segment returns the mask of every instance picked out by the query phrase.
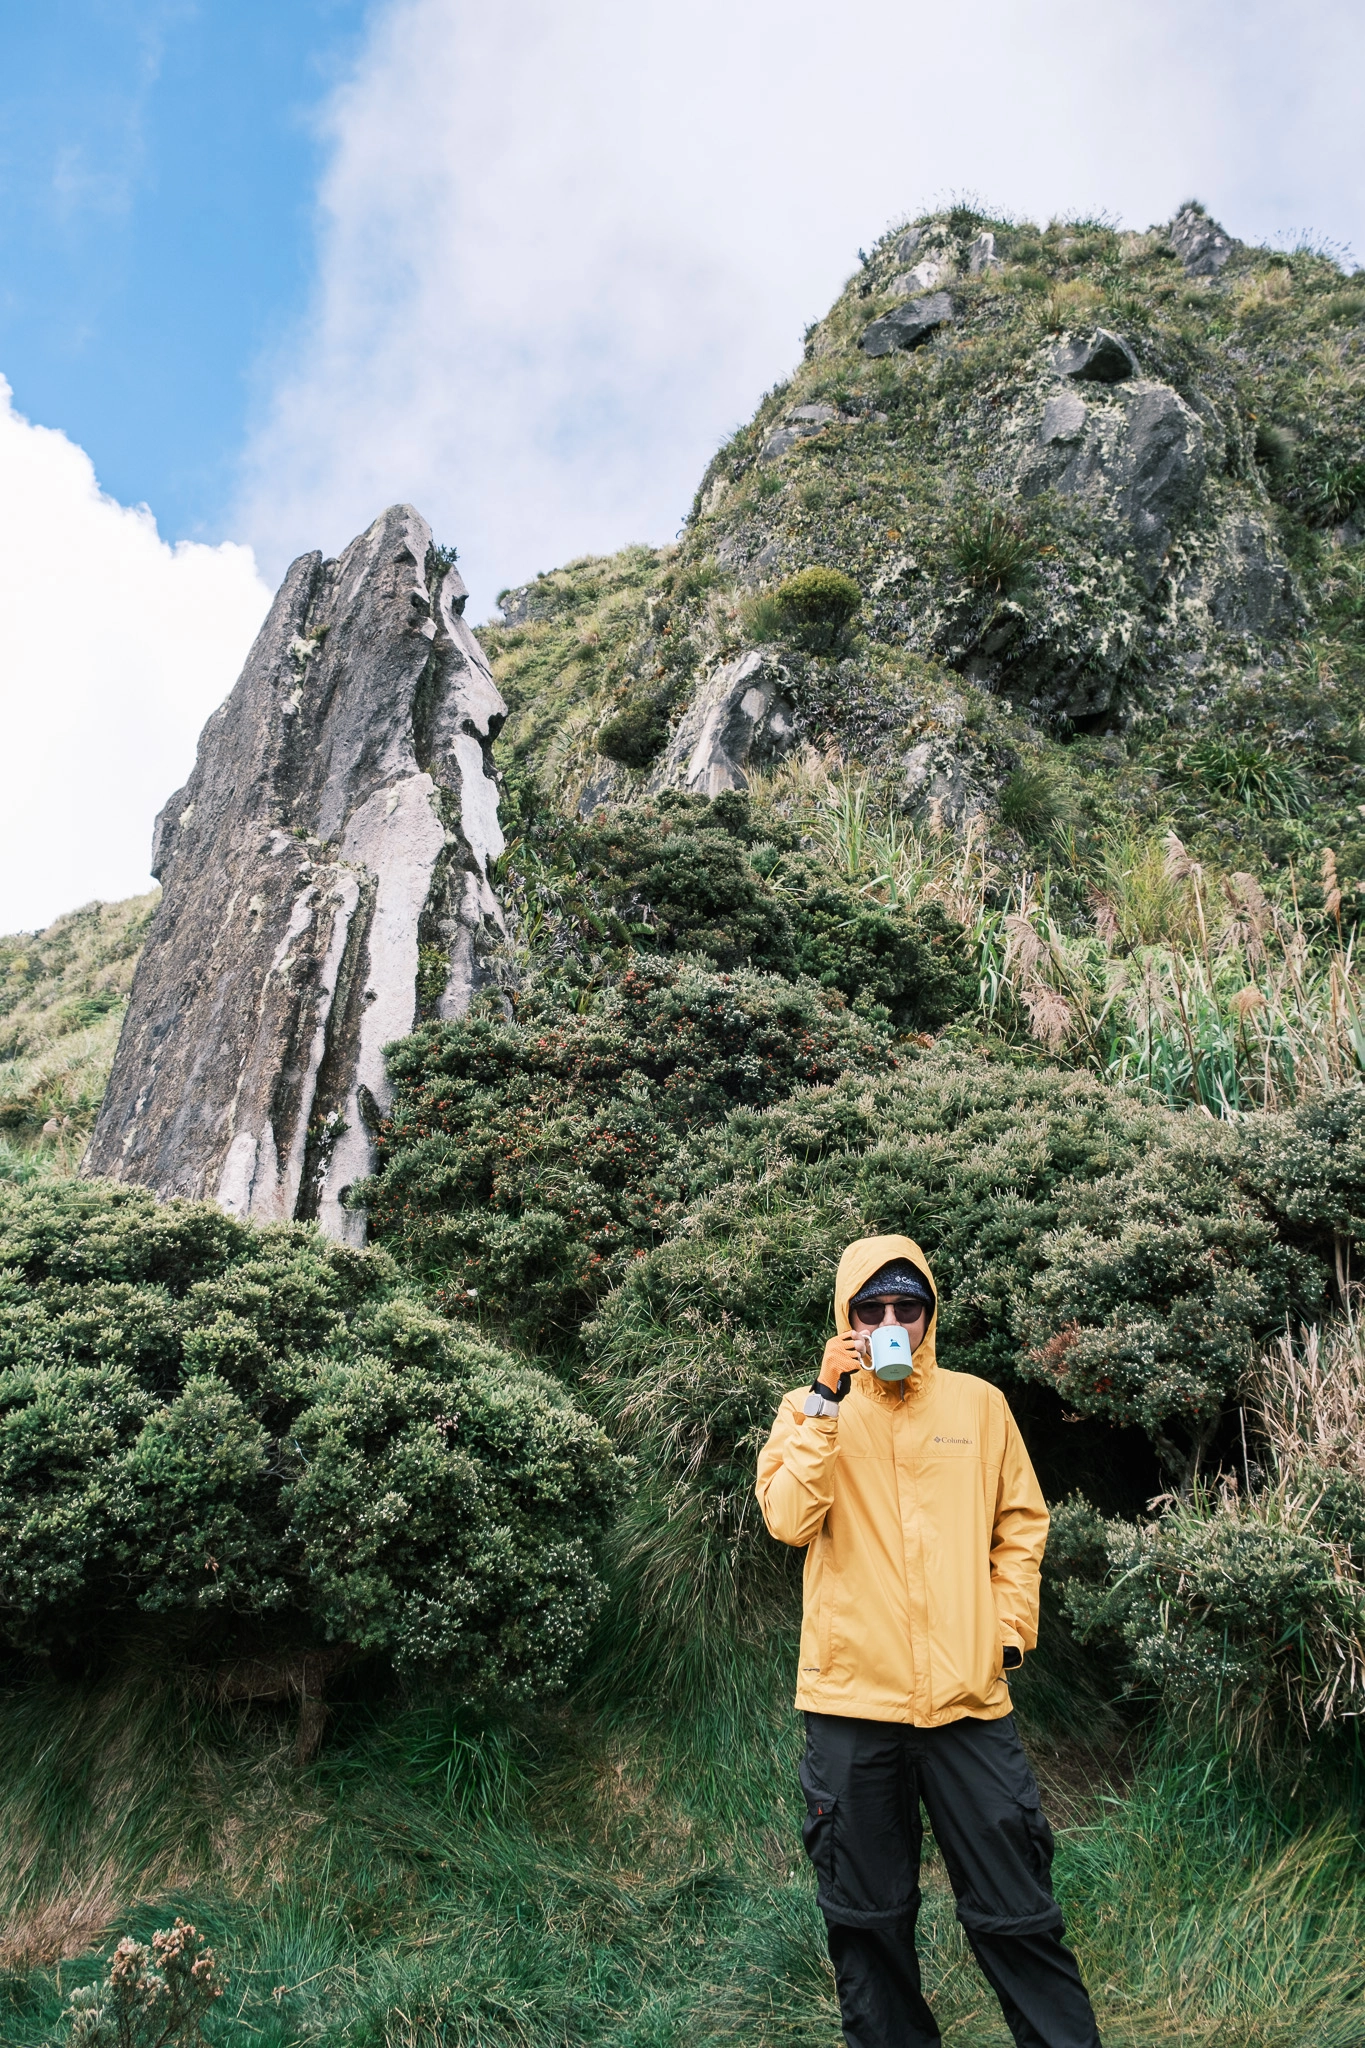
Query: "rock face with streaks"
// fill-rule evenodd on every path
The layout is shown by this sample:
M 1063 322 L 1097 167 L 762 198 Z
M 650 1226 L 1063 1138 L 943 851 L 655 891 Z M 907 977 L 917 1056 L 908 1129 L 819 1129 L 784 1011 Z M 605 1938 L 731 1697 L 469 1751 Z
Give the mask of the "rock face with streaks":
M 156 820 L 152 865 L 165 890 L 139 966 L 109 1085 L 83 1170 L 148 1186 L 159 1194 L 214 1198 L 232 1214 L 264 1220 L 315 1218 L 332 1237 L 362 1242 L 364 1213 L 345 1207 L 346 1190 L 372 1166 L 374 1126 L 388 1100 L 382 1048 L 424 1018 L 463 1015 L 503 925 L 488 866 L 503 848 L 489 748 L 506 710 L 464 616 L 465 586 L 411 506 L 392 506 L 335 561 L 307 554 L 290 567 L 234 691 L 203 729 L 194 773 Z
M 787 678 L 771 650 L 757 649 L 721 666 L 699 686 L 648 786 L 654 789 L 677 785 L 711 799 L 725 790 L 747 788 L 749 771 L 770 767 L 790 746 L 794 733 L 794 707 L 787 691 Z

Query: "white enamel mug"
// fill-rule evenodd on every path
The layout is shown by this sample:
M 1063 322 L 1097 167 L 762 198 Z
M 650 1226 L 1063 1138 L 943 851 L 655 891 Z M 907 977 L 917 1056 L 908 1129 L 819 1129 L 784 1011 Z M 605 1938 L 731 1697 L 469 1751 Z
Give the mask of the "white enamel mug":
M 897 1324 L 883 1324 L 874 1329 L 868 1337 L 872 1370 L 879 1379 L 885 1381 L 901 1381 L 913 1373 L 912 1348 L 907 1330 Z

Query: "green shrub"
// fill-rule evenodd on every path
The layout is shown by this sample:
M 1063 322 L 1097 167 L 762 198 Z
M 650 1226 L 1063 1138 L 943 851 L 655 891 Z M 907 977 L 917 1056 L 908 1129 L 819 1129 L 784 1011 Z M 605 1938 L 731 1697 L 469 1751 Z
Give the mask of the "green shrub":
M 809 985 L 744 971 L 719 976 L 698 965 L 640 961 L 586 1014 L 547 1001 L 527 1002 L 515 1025 L 476 1019 L 425 1027 L 388 1054 L 396 1098 L 380 1138 L 378 1175 L 355 1196 L 368 1204 L 372 1229 L 416 1272 L 438 1287 L 452 1312 L 492 1312 L 533 1342 L 554 1329 L 567 1329 L 677 1223 L 688 1183 L 679 1152 L 688 1133 L 722 1122 L 737 1106 L 763 1107 L 808 1084 L 885 1067 L 888 1055 L 877 1032 Z
M 1017 1401 L 1015 1310 L 1072 1189 L 1138 1154 L 1179 1120 L 1080 1076 L 1029 1063 L 938 1049 L 910 1058 L 896 1074 L 805 1092 L 760 1114 L 737 1110 L 722 1128 L 696 1135 L 685 1162 L 693 1188 L 685 1218 L 666 1242 L 634 1263 L 583 1333 L 600 1402 L 622 1444 L 638 1453 L 650 1479 L 627 1511 L 617 1550 L 628 1562 L 622 1596 L 643 1601 L 636 1634 L 660 1683 L 688 1688 L 714 1633 L 762 1634 L 788 1583 L 771 1558 L 753 1497 L 753 1466 L 783 1392 L 809 1381 L 830 1327 L 833 1272 L 845 1244 L 864 1233 L 908 1231 L 931 1253 L 940 1287 L 939 1356 L 945 1364 L 1012 1387 Z M 661 1635 L 651 1618 L 670 1617 Z
M 1336 1264 L 1342 1293 L 1351 1279 L 1349 1252 L 1351 1242 L 1365 1242 L 1365 1088 L 1353 1087 L 1315 1097 L 1286 1115 L 1251 1118 L 1242 1126 L 1240 1148 L 1242 1177 L 1275 1218 L 1282 1235 Z
M 665 710 L 652 697 L 638 697 L 630 700 L 602 726 L 597 737 L 597 752 L 626 766 L 638 769 L 647 766 L 662 749 L 668 739 L 668 724 Z
M 775 589 L 761 594 L 750 607 L 746 622 L 755 638 L 784 636 L 815 653 L 833 652 L 861 605 L 861 592 L 855 581 L 840 570 L 814 565 L 784 580 Z
M 1167 1127 L 1159 1150 L 1098 1182 L 1069 1189 L 1058 1229 L 1044 1241 L 1016 1327 L 1033 1346 L 1019 1362 L 1024 1374 L 1052 1384 L 1072 1411 L 1141 1427 L 1155 1444 L 1170 1477 L 1186 1484 L 1246 1369 L 1254 1348 L 1291 1315 L 1312 1314 L 1320 1304 L 1328 1273 L 1320 1260 L 1283 1240 L 1276 1219 L 1245 1184 L 1241 1138 L 1234 1127 L 1181 1116 Z
M 1365 1341 L 1353 1312 L 1320 1329 L 1278 1339 L 1250 1376 L 1241 1438 L 1232 1451 L 1233 1472 L 1164 1505 L 1158 1518 L 1137 1524 L 1100 1518 L 1082 1498 L 1069 1500 L 1054 1524 L 1049 1569 L 1061 1582 L 1065 1607 L 1083 1638 L 1110 1646 L 1133 1688 L 1156 1694 L 1168 1712 L 1201 1724 L 1227 1748 L 1273 1755 L 1290 1738 L 1351 1729 L 1365 1709 Z
M 1142 1428 L 1173 1477 L 1182 1477 L 1234 1393 L 1254 1349 L 1291 1315 L 1315 1313 L 1331 1270 L 1322 1246 L 1323 1201 L 1304 1189 L 1305 1219 L 1292 1224 L 1275 1193 L 1259 1118 L 1240 1129 L 1168 1111 L 1081 1073 L 939 1046 L 874 1082 L 850 1079 L 696 1136 L 686 1163 L 692 1187 L 685 1226 L 632 1267 L 585 1332 L 611 1413 L 655 1469 L 737 1501 L 781 1392 L 807 1377 L 830 1326 L 832 1271 L 844 1244 L 860 1234 L 904 1231 L 926 1245 L 940 1280 L 940 1357 L 1008 1388 L 1028 1407 L 1027 1381 L 1053 1387 L 1069 1412 Z M 1293 1149 L 1298 1123 L 1276 1118 L 1279 1146 Z M 1363 1096 L 1355 1093 L 1340 1112 L 1359 1131 Z
M 752 1494 L 753 1464 L 783 1392 L 807 1381 L 830 1328 L 832 1275 L 842 1247 L 861 1234 L 904 1231 L 926 1245 L 939 1281 L 939 1357 L 947 1367 L 977 1373 L 1009 1391 L 1048 1489 L 1073 1487 L 1086 1462 L 1112 1501 L 1147 1497 L 1160 1470 L 1184 1485 L 1236 1396 L 1257 1342 L 1320 1304 L 1330 1269 L 1330 1218 L 1353 1218 L 1365 1192 L 1354 1179 L 1360 1100 L 1338 1104 L 1333 1145 L 1312 1118 L 1251 1119 L 1240 1129 L 1165 1110 L 1090 1077 L 1025 1061 L 937 1047 L 876 1081 L 852 1077 L 757 1113 L 736 1109 L 722 1127 L 696 1133 L 678 1167 L 688 1206 L 667 1240 L 634 1262 L 583 1333 L 603 1412 L 649 1474 L 616 1539 L 623 1607 L 612 1623 L 662 1685 L 693 1692 L 715 1636 L 757 1641 L 790 1595 L 787 1578 L 768 1555 Z M 1137 1451 L 1137 1430 L 1151 1443 L 1150 1462 Z
M 71 1182 L 0 1192 L 0 1636 L 13 1647 L 100 1652 L 131 1632 L 155 1635 L 177 1654 L 219 1654 L 242 1635 L 287 1646 L 327 1641 L 388 1658 L 397 1669 L 443 1676 L 468 1694 L 533 1695 L 565 1682 L 602 1599 L 591 1553 L 620 1489 L 621 1470 L 604 1437 L 554 1383 L 398 1293 L 388 1258 L 331 1245 L 306 1226 L 245 1227 L 208 1204 L 158 1203 L 142 1190 Z
M 789 974 L 793 971 L 790 924 L 780 900 L 747 858 L 748 807 L 744 798 L 729 793 L 712 802 L 668 792 L 657 805 L 619 810 L 584 827 L 564 826 L 550 833 L 545 850 L 560 873 L 571 880 L 582 904 L 580 920 L 596 938 L 623 952 L 634 948 L 700 954 L 722 969 L 751 965 Z
M 1099 1517 L 1078 1497 L 1055 1511 L 1048 1568 L 1063 1584 L 1065 1610 L 1083 1642 L 1107 1645 L 1118 1657 L 1133 1690 L 1158 1700 L 1172 1719 L 1219 1724 L 1243 1755 L 1363 1711 L 1365 1698 L 1365 1559 L 1352 1563 L 1325 1526 L 1319 1498 L 1260 1491 L 1249 1498 L 1227 1487 L 1198 1489 L 1146 1524 Z M 1365 1527 L 1365 1486 L 1354 1483 L 1354 1503 Z
M 892 912 L 859 891 L 839 885 L 825 865 L 795 855 L 784 861 L 779 878 L 792 929 L 792 958 L 795 969 L 828 987 L 839 989 L 861 1008 L 883 1013 L 899 1031 L 933 1032 L 977 1009 L 979 989 L 975 961 L 963 930 L 934 901 L 923 902 L 910 914 Z
M 834 1265 L 849 1239 L 869 1232 L 904 1231 L 919 1238 L 933 1257 L 940 1284 L 940 1351 L 945 1361 L 999 1382 L 1009 1379 L 1019 1348 L 1012 1324 L 1021 1275 L 1035 1270 L 1071 1182 L 1102 1175 L 1161 1136 L 1171 1118 L 1087 1078 L 1040 1065 L 937 1049 L 910 1057 L 897 1073 L 810 1091 L 760 1114 L 737 1111 L 723 1128 L 696 1136 L 689 1150 L 690 1171 L 704 1198 L 692 1200 L 687 1227 L 632 1268 L 585 1335 L 611 1384 L 613 1405 L 640 1429 L 665 1432 L 677 1450 L 665 1462 L 679 1472 L 717 1456 L 746 1462 L 782 1391 L 806 1377 L 829 1329 Z M 675 1374 L 661 1400 L 657 1374 Z
M 535 858 L 544 858 L 558 882 L 559 911 L 545 917 L 543 884 L 532 887 L 541 928 L 536 953 L 539 972 L 551 982 L 564 979 L 567 961 L 608 973 L 622 971 L 631 955 L 688 953 L 727 971 L 748 965 L 790 978 L 806 975 L 902 1030 L 934 1030 L 976 1008 L 977 973 L 963 932 L 930 903 L 909 914 L 886 907 L 832 875 L 827 864 L 795 850 L 797 834 L 772 817 L 765 818 L 763 845 L 747 797 L 728 791 L 711 801 L 667 791 L 657 805 L 618 811 L 587 826 L 555 826 L 543 837 Z

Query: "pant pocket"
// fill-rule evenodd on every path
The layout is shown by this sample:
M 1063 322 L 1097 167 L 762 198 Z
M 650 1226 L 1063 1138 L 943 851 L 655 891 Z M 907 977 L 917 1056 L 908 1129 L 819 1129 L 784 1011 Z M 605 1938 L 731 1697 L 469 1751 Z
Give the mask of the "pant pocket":
M 1039 1804 L 1026 1805 L 1022 1809 L 1024 1822 L 1031 1856 L 1039 1883 L 1051 1890 L 1051 1870 L 1055 1848 L 1055 1842 L 1051 1828 Z
M 819 1892 L 825 1898 L 832 1896 L 834 1877 L 834 1820 L 837 1798 L 819 1786 L 803 1761 L 800 1772 L 801 1782 L 806 1801 L 806 1816 L 802 1828 L 803 1843 L 806 1853 L 816 1872 Z

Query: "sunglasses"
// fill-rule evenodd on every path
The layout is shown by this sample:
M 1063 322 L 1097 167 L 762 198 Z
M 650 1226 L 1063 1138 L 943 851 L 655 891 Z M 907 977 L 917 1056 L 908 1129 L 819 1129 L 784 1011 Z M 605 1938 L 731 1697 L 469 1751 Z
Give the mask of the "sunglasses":
M 890 1307 L 898 1324 L 905 1326 L 913 1324 L 918 1318 L 928 1316 L 927 1304 L 905 1296 L 888 1302 L 872 1302 L 853 1305 L 851 1311 L 854 1322 L 868 1328 L 880 1326 L 884 1321 L 886 1308 Z

